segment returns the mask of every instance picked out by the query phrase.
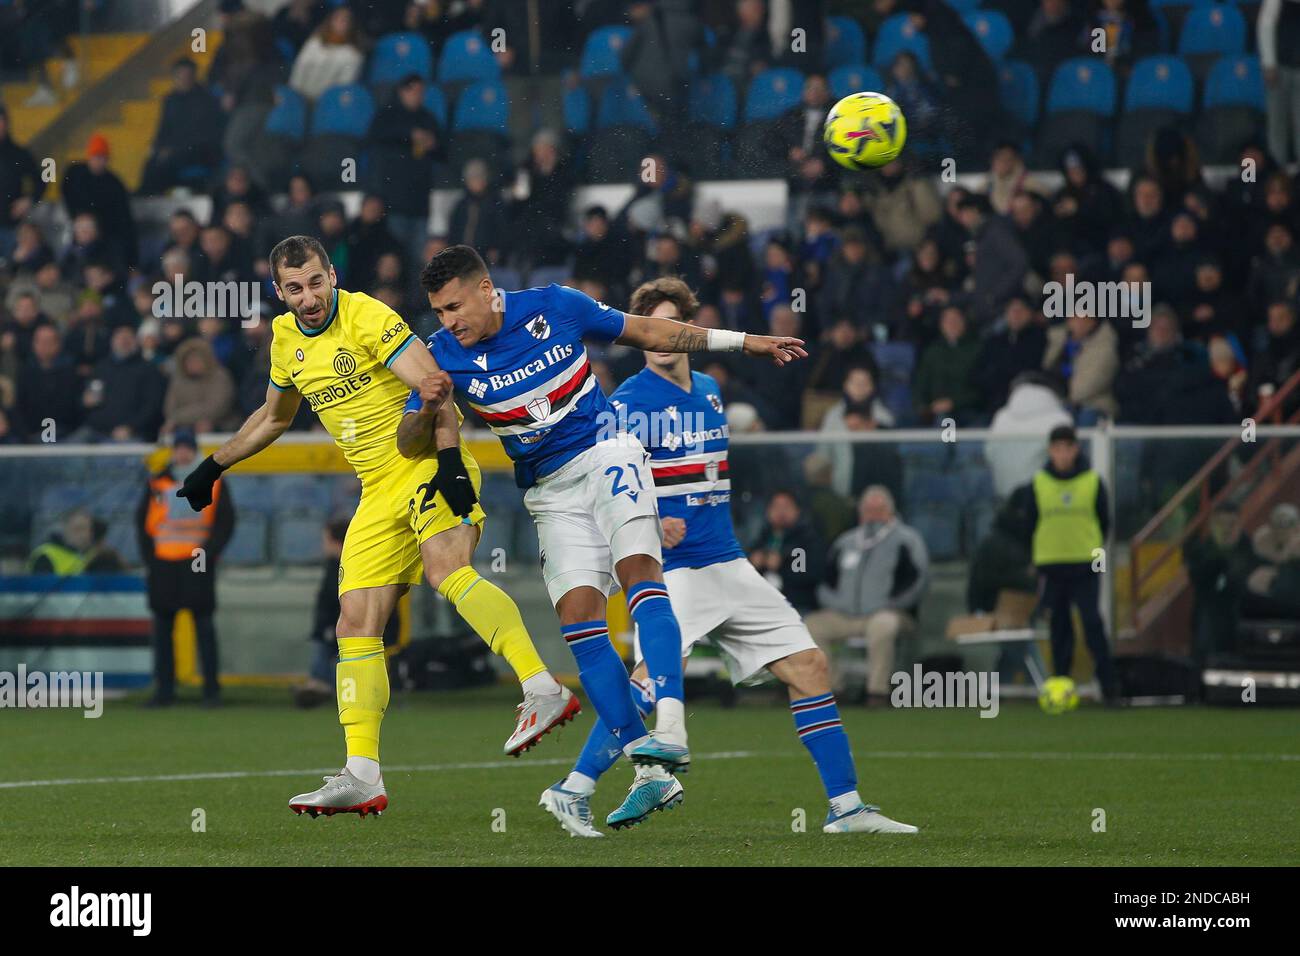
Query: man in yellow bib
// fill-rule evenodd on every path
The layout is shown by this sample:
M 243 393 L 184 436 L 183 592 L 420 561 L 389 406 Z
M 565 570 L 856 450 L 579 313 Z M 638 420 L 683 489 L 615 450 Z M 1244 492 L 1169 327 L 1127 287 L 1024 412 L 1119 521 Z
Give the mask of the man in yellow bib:
M 315 792 L 294 796 L 289 805 L 296 813 L 379 813 L 388 805 L 379 764 L 379 728 L 389 700 L 389 682 L 381 632 L 399 598 L 424 576 L 494 650 L 508 660 L 523 685 L 524 701 L 505 751 L 516 756 L 535 744 L 550 729 L 573 718 L 580 709 L 577 699 L 551 676 L 535 650 L 516 605 L 498 586 L 478 576 L 470 562 L 486 515 L 478 503 L 480 471 L 459 434 L 460 414 L 449 400 L 452 383 L 401 317 L 375 298 L 341 290 L 325 250 L 314 237 L 293 236 L 278 243 L 269 256 L 277 294 L 290 310 L 274 318 L 270 376 L 265 402 L 230 439 L 189 474 L 179 492 L 198 511 L 211 500 L 213 486 L 224 470 L 269 446 L 289 427 L 304 397 L 362 481 L 362 498 L 347 530 L 340 562 L 337 689 L 339 713 L 347 744 L 347 765 Z M 438 409 L 435 426 L 436 454 L 409 460 L 400 455 L 393 439 L 411 388 L 420 388 Z
M 1106 490 L 1098 474 L 1086 465 L 1073 426 L 1054 427 L 1049 436 L 1047 465 L 1035 475 L 1032 484 L 1032 559 L 1040 575 L 1040 606 L 1049 609 L 1053 666 L 1056 677 L 1070 675 L 1075 637 L 1070 606 L 1078 609 L 1102 694 L 1108 700 L 1114 695 L 1113 672 L 1105 628 L 1099 612 L 1100 572 L 1092 568 L 1105 543 L 1110 519 Z

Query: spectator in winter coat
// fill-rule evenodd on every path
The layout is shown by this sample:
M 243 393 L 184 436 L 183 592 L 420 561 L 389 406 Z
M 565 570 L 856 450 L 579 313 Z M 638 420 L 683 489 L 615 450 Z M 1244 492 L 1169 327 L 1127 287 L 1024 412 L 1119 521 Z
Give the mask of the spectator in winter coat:
M 364 60 L 360 37 L 350 8 L 345 5 L 336 7 L 303 46 L 294 62 L 288 85 L 306 98 L 314 101 L 327 89 L 333 86 L 354 83 L 360 75 Z
M 235 411 L 235 397 L 234 384 L 228 371 L 218 363 L 210 345 L 202 339 L 194 338 L 182 342 L 175 351 L 173 375 L 164 399 L 164 434 L 169 434 L 177 428 L 186 427 L 198 432 L 209 432 L 238 426 L 238 416 Z
M 1113 418 L 1119 409 L 1112 390 L 1119 367 L 1118 338 L 1109 321 L 1100 320 L 1081 309 L 1075 309 L 1076 314 L 1048 330 L 1048 343 L 1043 362 L 1043 369 L 1053 373 L 1065 384 L 1069 403 L 1074 411 L 1077 423 L 1082 426 L 1095 424 L 1102 417 Z

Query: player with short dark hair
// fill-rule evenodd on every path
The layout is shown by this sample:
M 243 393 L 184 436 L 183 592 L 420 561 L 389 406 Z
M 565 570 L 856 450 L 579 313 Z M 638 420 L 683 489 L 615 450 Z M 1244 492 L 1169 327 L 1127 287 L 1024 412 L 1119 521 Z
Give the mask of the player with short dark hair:
M 442 328 L 428 340 L 438 364 L 468 396 L 469 404 L 495 432 L 515 464 L 516 479 L 538 530 L 544 579 L 584 685 L 605 726 L 638 769 L 628 800 L 608 818 L 612 826 L 627 826 L 681 799 L 681 788 L 670 772 L 689 767 L 682 684 L 680 631 L 663 583 L 660 528 L 649 458 L 639 439 L 618 428 L 617 417 L 598 384 L 582 340 L 589 335 L 661 352 L 734 351 L 771 358 L 778 365 L 807 356 L 799 339 L 700 329 L 678 321 L 620 312 L 560 284 L 508 293 L 495 288 L 483 259 L 469 246 L 455 245 L 432 257 L 420 280 Z M 608 639 L 606 597 L 621 585 L 639 631 L 649 677 L 657 687 L 655 732 L 648 735 L 629 689 L 625 667 Z M 434 436 L 434 414 L 440 393 L 422 388 L 412 393 L 397 441 L 403 455 L 422 455 Z
M 917 828 L 891 820 L 860 799 L 849 741 L 839 717 L 826 658 L 787 599 L 753 567 L 736 538 L 730 513 L 729 435 L 720 387 L 709 375 L 691 371 L 687 355 L 659 350 L 646 350 L 646 368 L 623 383 L 610 398 L 620 417 L 648 449 L 665 550 L 663 579 L 681 631 L 680 656 L 686 659 L 697 642 L 712 641 L 721 650 L 735 684 L 758 682 L 770 674 L 786 684 L 796 732 L 815 762 L 831 805 L 824 831 L 915 833 Z M 542 794 L 541 804 L 572 834 L 589 838 L 603 835 L 593 826 L 589 800 L 598 778 L 616 762 L 622 751 L 602 720 L 594 726 L 572 772 Z M 640 286 L 630 300 L 635 311 L 664 321 L 691 322 L 699 305 L 693 293 L 682 279 L 666 276 Z M 644 714 L 655 704 L 659 682 L 649 679 L 640 639 L 637 648 L 638 663 L 631 678 L 632 696 Z
M 321 243 L 311 236 L 292 236 L 275 245 L 269 257 L 276 293 L 290 310 L 274 318 L 270 377 L 265 402 L 228 442 L 201 463 L 177 493 L 198 510 L 210 501 L 214 484 L 224 470 L 269 446 L 288 428 L 305 397 L 363 483 L 361 501 L 349 525 L 340 560 L 337 681 L 340 720 L 347 740 L 347 765 L 315 792 L 294 796 L 289 805 L 297 813 L 378 813 L 388 806 L 379 763 L 379 730 L 390 697 L 382 630 L 400 596 L 424 577 L 447 598 L 479 635 L 512 665 L 525 690 L 516 727 L 504 750 L 516 756 L 580 710 L 577 700 L 549 674 L 534 648 L 516 605 L 499 587 L 479 577 L 470 564 L 485 516 L 478 502 L 479 469 L 459 433 L 459 413 L 450 401 L 451 382 L 400 316 L 375 298 L 337 288 L 337 276 Z M 417 387 L 427 397 L 432 436 L 426 450 L 412 459 L 400 455 L 392 440 L 409 389 Z

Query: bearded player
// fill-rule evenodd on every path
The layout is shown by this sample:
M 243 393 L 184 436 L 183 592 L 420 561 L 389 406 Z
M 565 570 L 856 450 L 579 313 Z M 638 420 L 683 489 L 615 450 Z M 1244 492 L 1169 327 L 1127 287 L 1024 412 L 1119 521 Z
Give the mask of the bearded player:
M 524 699 L 505 751 L 517 757 L 553 727 L 572 719 L 580 709 L 577 699 L 551 676 L 534 648 L 516 605 L 500 588 L 477 575 L 470 562 L 486 516 L 478 503 L 480 470 L 459 435 L 459 413 L 447 399 L 453 385 L 401 317 L 375 298 L 338 289 L 336 274 L 322 245 L 315 238 L 295 236 L 278 243 L 269 256 L 277 294 L 290 310 L 274 318 L 270 378 L 265 401 L 232 438 L 199 465 L 178 491 L 197 511 L 210 502 L 213 484 L 224 470 L 268 447 L 290 426 L 304 396 L 363 483 L 360 502 L 348 528 L 340 561 L 337 686 L 339 714 L 347 745 L 346 766 L 316 791 L 295 796 L 289 806 L 297 813 L 380 813 L 388 803 L 379 763 L 380 726 L 390 697 L 382 630 L 400 597 L 424 575 L 495 652 L 506 658 L 523 685 Z M 418 387 L 428 396 L 436 437 L 428 453 L 412 461 L 400 455 L 392 439 L 410 388 Z
M 543 576 L 565 638 L 577 661 L 581 681 L 616 746 L 638 768 L 627 802 L 609 818 L 614 826 L 690 765 L 682 687 L 681 633 L 663 582 L 660 526 L 648 456 L 639 440 L 615 429 L 615 416 L 592 371 L 583 341 L 587 335 L 663 352 L 738 351 L 783 363 L 807 356 L 801 340 L 695 328 L 680 322 L 619 312 L 575 290 L 557 285 L 504 293 L 495 289 L 482 258 L 469 246 L 456 245 L 435 255 L 422 272 L 421 283 L 443 328 L 428 339 L 431 352 L 515 461 L 516 481 L 538 529 Z M 630 691 L 626 669 L 608 637 L 606 597 L 621 586 L 639 632 L 649 678 L 657 687 L 655 732 L 648 734 Z M 398 448 L 406 455 L 421 456 L 436 436 L 436 407 L 442 397 L 436 389 L 421 387 L 412 394 L 398 434 Z
M 769 673 L 787 686 L 795 731 L 816 764 L 830 804 L 824 832 L 916 833 L 918 828 L 889 819 L 859 797 L 853 758 L 832 691 L 827 662 L 792 605 L 748 561 L 735 536 L 731 517 L 727 425 L 718 384 L 710 376 L 690 370 L 688 355 L 648 349 L 645 369 L 625 381 L 610 398 L 627 427 L 639 435 L 649 450 L 666 551 L 664 581 L 680 626 L 684 659 L 697 642 L 709 637 L 720 649 L 736 684 L 759 681 Z M 542 794 L 541 803 L 572 835 L 602 837 L 593 825 L 589 802 L 598 778 L 616 762 L 621 752 L 603 721 L 597 721 L 571 774 Z M 638 287 L 631 300 L 632 311 L 664 320 L 692 322 L 699 304 L 687 284 L 677 278 L 661 278 Z M 633 795 L 638 801 L 625 820 L 634 823 L 680 798 L 681 786 L 672 776 Z M 632 675 L 631 689 L 644 713 L 652 706 L 658 689 L 641 661 Z

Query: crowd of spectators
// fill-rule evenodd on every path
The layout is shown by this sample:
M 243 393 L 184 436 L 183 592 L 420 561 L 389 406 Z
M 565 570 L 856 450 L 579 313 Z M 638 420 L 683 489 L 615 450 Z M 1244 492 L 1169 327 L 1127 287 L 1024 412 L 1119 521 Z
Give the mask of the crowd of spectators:
M 328 249 L 342 286 L 381 298 L 427 333 L 434 327 L 416 282 L 421 262 L 448 243 L 472 243 L 508 284 L 559 279 L 613 305 L 623 302 L 638 282 L 678 274 L 699 292 L 701 325 L 802 336 L 813 343 L 812 358 L 775 376 L 722 355 L 702 358 L 743 429 L 822 429 L 828 433 L 931 424 L 989 425 L 1031 409 L 1034 418 L 1160 424 L 1238 422 L 1300 370 L 1300 205 L 1297 181 L 1256 141 L 1240 151 L 1254 173 L 1214 190 L 1205 183 L 1194 139 L 1174 128 L 1159 130 L 1123 192 L 1110 183 L 1087 146 L 1065 149 L 1053 181 L 1027 167 L 1019 142 L 990 144 L 986 185 L 968 189 L 898 161 L 873 174 L 833 175 L 815 137 L 829 102 L 824 75 L 809 73 L 800 106 L 773 129 L 789 165 L 790 203 L 785 228 L 758 232 L 742 209 L 696 201 L 694 178 L 672 148 L 657 149 L 622 208 L 594 206 L 570 213 L 580 178 L 562 131 L 533 129 L 525 155 L 504 181 L 481 159 L 465 162 L 446 232 L 429 236 L 423 205 L 447 137 L 426 107 L 420 78 L 402 79 L 372 121 L 374 154 L 358 215 L 349 218 L 337 194 L 300 171 L 269 186 L 231 155 L 243 109 L 262 101 L 281 65 L 304 91 L 345 76 L 363 60 L 345 52 L 366 37 L 401 28 L 423 30 L 435 45 L 451 30 L 519 13 L 487 2 L 364 4 L 365 14 L 294 0 L 270 20 L 223 2 L 227 38 L 202 84 L 191 62 L 179 61 L 145 177 L 146 191 L 169 189 L 195 167 L 215 166 L 200 188 L 213 202 L 206 220 L 181 207 L 158 236 L 138 228 L 126 188 L 112 169 L 112 144 L 97 134 L 63 174 L 60 199 L 72 228 L 61 244 L 32 212 L 46 190 L 33 156 L 11 138 L 0 111 L 0 253 L 4 258 L 0 351 L 0 442 L 39 441 L 53 421 L 61 439 L 152 441 L 179 428 L 229 429 L 262 403 L 269 364 L 269 316 L 278 311 L 264 253 L 285 234 L 317 234 Z M 718 69 L 746 72 L 771 61 L 774 18 L 790 5 L 743 0 L 734 4 L 631 4 L 637 31 L 668 29 L 693 10 L 714 30 Z M 557 72 L 564 61 L 549 40 L 581 18 L 583 30 L 623 17 L 627 3 L 544 4 L 528 49 L 518 47 L 505 69 L 523 77 Z M 178 281 L 249 282 L 264 302 L 260 316 L 179 315 L 161 307 L 153 285 Z M 1072 315 L 1046 314 L 1045 283 L 1121 283 L 1136 303 L 1149 282 L 1148 323 L 1075 308 Z M 834 487 L 854 496 L 871 483 L 898 489 L 897 463 L 828 441 L 824 454 Z M 612 346 L 595 353 L 602 382 L 610 389 L 641 365 L 630 351 Z M 1028 20 L 1054 36 L 1050 13 L 1069 4 L 1048 0 Z M 866 18 L 895 13 L 895 0 L 876 0 Z

